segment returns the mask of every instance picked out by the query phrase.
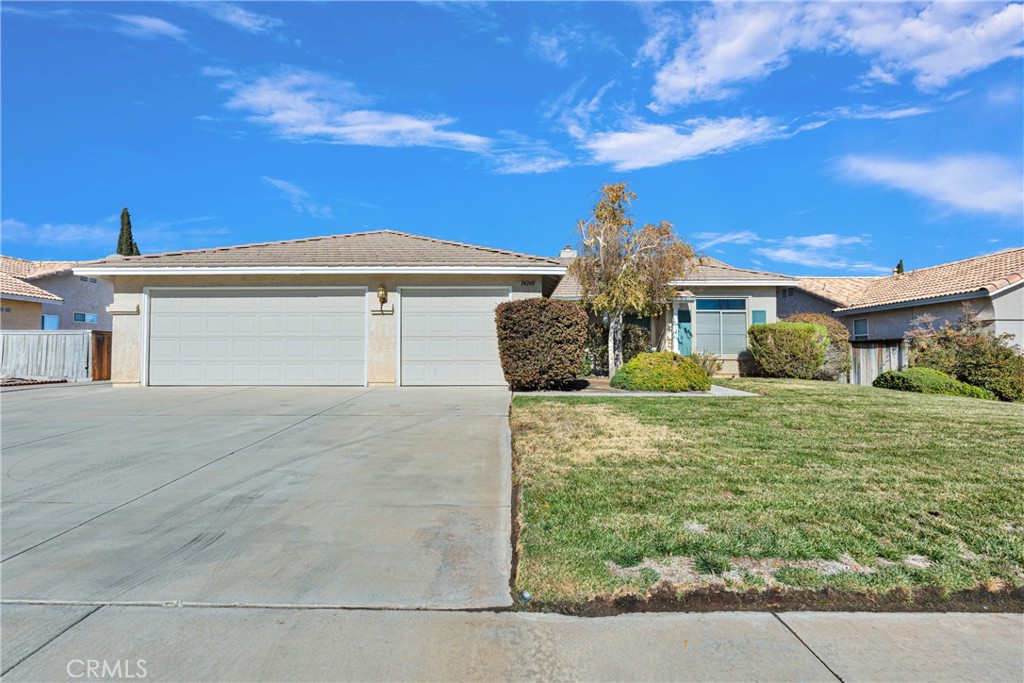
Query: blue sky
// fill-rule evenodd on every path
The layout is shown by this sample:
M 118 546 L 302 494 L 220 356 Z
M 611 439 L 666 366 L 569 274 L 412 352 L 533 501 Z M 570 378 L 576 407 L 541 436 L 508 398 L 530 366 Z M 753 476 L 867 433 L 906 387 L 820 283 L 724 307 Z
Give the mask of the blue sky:
M 795 274 L 877 274 L 903 259 L 909 270 L 1024 244 L 1024 102 L 1021 97 L 1024 12 L 1020 3 L 921 4 L 473 3 L 6 3 L 2 5 L 2 249 L 5 254 L 36 259 L 90 259 L 115 251 L 120 208 L 128 206 L 142 253 L 388 228 L 541 254 L 552 254 L 575 239 L 575 220 L 586 217 L 603 183 L 625 181 L 640 195 L 634 211 L 639 222 L 671 221 L 693 246 L 734 265 Z

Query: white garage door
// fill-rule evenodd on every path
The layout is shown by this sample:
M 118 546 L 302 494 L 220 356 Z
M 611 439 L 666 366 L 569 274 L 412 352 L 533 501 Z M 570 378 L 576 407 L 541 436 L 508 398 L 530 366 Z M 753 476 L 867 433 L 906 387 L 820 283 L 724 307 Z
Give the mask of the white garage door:
M 151 292 L 149 307 L 149 383 L 153 385 L 364 385 L 366 381 L 366 318 L 365 289 L 327 289 L 281 290 L 172 290 Z
M 505 380 L 500 365 L 494 311 L 498 304 L 508 299 L 508 288 L 411 289 L 401 288 L 401 384 L 406 385 L 505 385 Z

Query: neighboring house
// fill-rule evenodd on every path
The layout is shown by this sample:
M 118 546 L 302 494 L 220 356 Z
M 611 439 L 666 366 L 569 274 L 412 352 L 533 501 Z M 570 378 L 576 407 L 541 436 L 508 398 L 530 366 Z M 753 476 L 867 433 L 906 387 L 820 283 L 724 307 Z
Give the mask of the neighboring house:
M 19 314 L 13 318 L 14 307 L 5 304 L 3 308 L 12 308 L 11 324 L 4 323 L 4 329 L 88 330 L 111 331 L 111 316 L 105 309 L 113 301 L 113 288 L 111 284 L 92 277 L 75 275 L 72 270 L 77 264 L 71 261 L 34 261 L 0 255 L 0 273 L 44 292 L 50 296 L 41 298 L 32 314 L 27 307 L 19 307 Z
M 27 329 L 41 329 L 43 305 L 53 306 L 63 304 L 62 299 L 32 284 L 0 270 L 0 329 L 10 330 Z
M 677 298 L 653 321 L 654 331 L 653 338 L 658 341 L 657 348 L 672 350 L 685 355 L 696 352 L 715 354 L 723 360 L 722 375 L 736 375 L 746 370 L 747 348 L 747 330 L 751 324 L 776 322 L 778 318 L 776 299 L 778 288 L 796 286 L 796 279 L 776 274 L 732 267 L 716 259 L 704 257 L 696 267 L 683 278 L 672 283 L 677 289 Z M 574 277 L 565 276 L 552 294 L 552 298 L 578 301 L 581 297 L 579 284 Z M 559 258 L 567 266 L 576 254 L 570 250 L 564 250 Z
M 780 316 L 800 311 L 823 312 L 836 316 L 846 324 L 854 341 L 902 340 L 921 318 L 931 318 L 933 326 L 958 321 L 966 304 L 997 334 L 1011 334 L 1015 343 L 1024 348 L 1024 248 L 1017 248 L 960 261 L 877 278 L 850 277 L 821 278 L 817 277 L 798 278 L 798 285 L 789 292 L 784 287 L 779 290 Z
M 113 257 L 75 267 L 75 275 L 111 281 L 114 287 L 112 382 L 147 385 L 505 385 L 498 355 L 494 310 L 501 301 L 549 295 L 566 269 L 558 260 L 385 230 L 287 241 L 129 257 Z

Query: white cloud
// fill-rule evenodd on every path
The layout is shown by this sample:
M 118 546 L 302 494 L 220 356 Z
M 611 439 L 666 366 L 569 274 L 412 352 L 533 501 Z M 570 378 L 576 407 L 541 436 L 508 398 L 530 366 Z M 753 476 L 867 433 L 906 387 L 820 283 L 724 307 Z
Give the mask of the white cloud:
M 738 148 L 753 145 L 784 135 L 785 131 L 773 120 L 765 117 L 757 118 L 740 117 L 711 119 L 701 118 L 689 120 L 680 125 L 654 124 L 635 119 L 628 123 L 625 130 L 590 134 L 582 138 L 580 144 L 591 153 L 596 161 L 611 164 L 617 170 L 633 170 L 723 153 Z M 579 137 L 585 134 L 581 131 Z
M 1024 216 L 1024 176 L 1020 164 L 995 155 L 967 154 L 946 156 L 920 161 L 912 161 L 881 156 L 849 155 L 840 160 L 840 168 L 852 178 L 873 182 L 906 191 L 962 211 L 991 213 L 1016 217 Z
M 299 213 L 304 213 L 317 218 L 333 218 L 333 211 L 330 206 L 319 205 L 311 201 L 309 193 L 300 187 L 287 181 L 263 175 L 261 179 L 267 184 L 279 190 L 291 204 L 294 210 Z
M 699 242 L 697 249 L 702 251 L 721 244 L 748 244 L 760 241 L 761 238 L 755 233 L 751 231 L 734 231 L 725 233 L 711 232 L 699 232 L 693 234 L 693 238 Z
M 500 174 L 535 174 L 551 172 L 570 166 L 571 161 L 558 155 L 536 155 L 511 152 L 495 156 L 495 171 Z
M 193 5 L 204 11 L 214 18 L 242 31 L 254 34 L 266 33 L 282 24 L 281 20 L 275 17 L 255 13 L 234 5 L 222 2 L 200 2 Z
M 887 108 L 868 106 L 859 106 L 857 107 L 840 107 L 825 115 L 832 118 L 862 120 L 894 120 L 913 117 L 933 113 L 935 109 L 923 106 L 907 106 Z
M 1022 55 L 1021 25 L 1024 20 L 1022 4 L 962 3 L 874 3 L 858 4 L 836 3 L 741 3 L 718 4 L 696 13 L 690 21 L 689 31 L 669 57 L 668 43 L 677 33 L 664 28 L 671 23 L 664 19 L 651 27 L 651 35 L 640 54 L 660 65 L 652 89 L 654 110 L 665 111 L 673 106 L 731 97 L 742 82 L 759 80 L 788 65 L 793 54 L 800 52 L 852 53 L 872 61 L 861 82 L 892 84 L 908 74 L 919 89 L 929 91 L 943 87 L 952 81 L 1006 59 Z
M 120 23 L 113 28 L 117 31 L 130 36 L 145 38 L 167 37 L 177 40 L 184 40 L 187 33 L 184 29 L 159 18 L 141 15 L 113 15 Z
M 389 147 L 420 146 L 451 148 L 479 152 L 487 150 L 492 141 L 486 137 L 447 129 L 457 120 L 449 116 L 428 114 L 415 115 L 360 108 L 371 100 L 360 94 L 352 83 L 339 80 L 325 74 L 299 69 L 282 68 L 272 74 L 251 80 L 230 79 L 221 86 L 233 94 L 225 106 L 231 109 L 249 112 L 248 120 L 267 126 L 282 138 L 303 142 L 318 142 Z
M 204 76 L 221 78 L 226 77 L 231 77 L 235 75 L 235 72 L 227 68 L 219 67 L 204 66 L 200 70 L 200 74 Z
M 867 236 L 845 236 L 832 233 L 801 236 L 788 236 L 784 238 L 763 240 L 772 245 L 754 248 L 754 252 L 775 262 L 817 268 L 871 274 L 888 273 L 891 269 L 850 256 L 851 251 L 854 255 L 864 246 L 868 244 Z
M 542 33 L 534 30 L 529 37 L 527 48 L 529 52 L 541 59 L 564 68 L 568 63 L 568 51 L 558 36 L 552 33 Z

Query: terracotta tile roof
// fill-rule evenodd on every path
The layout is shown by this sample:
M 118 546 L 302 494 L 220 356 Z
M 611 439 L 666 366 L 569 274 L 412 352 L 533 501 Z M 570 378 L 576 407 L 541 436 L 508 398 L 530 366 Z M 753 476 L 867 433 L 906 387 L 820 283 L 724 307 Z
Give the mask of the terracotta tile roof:
M 679 281 L 690 286 L 713 285 L 719 282 L 743 281 L 774 282 L 783 285 L 794 282 L 793 278 L 777 274 L 732 267 L 719 260 L 709 257 L 702 257 L 700 264 Z M 562 278 L 551 297 L 558 299 L 579 300 L 582 295 L 579 283 L 574 276 L 567 274 Z M 559 259 L 567 266 L 575 259 Z
M 91 268 L 100 267 L 114 270 L 129 267 L 210 267 L 309 266 L 342 267 L 413 267 L 417 266 L 454 267 L 462 266 L 497 267 L 534 266 L 557 267 L 561 265 L 558 260 L 487 247 L 483 247 L 388 230 L 375 231 L 225 247 L 126 257 L 111 257 L 87 264 Z
M 24 297 L 34 299 L 41 299 L 58 302 L 62 302 L 63 299 L 8 273 L 0 271 L 0 296 L 11 296 Z
M 841 306 L 852 305 L 859 297 L 863 295 L 866 289 L 871 283 L 880 277 L 798 277 L 799 288 Z
M 71 261 L 35 261 L 0 255 L 0 272 L 15 276 L 24 280 L 34 280 L 49 276 L 71 272 L 77 262 Z
M 836 309 L 840 312 L 977 292 L 993 293 L 1024 279 L 1024 247 L 1020 247 L 951 263 L 914 270 L 872 281 L 860 297 L 843 308 Z

